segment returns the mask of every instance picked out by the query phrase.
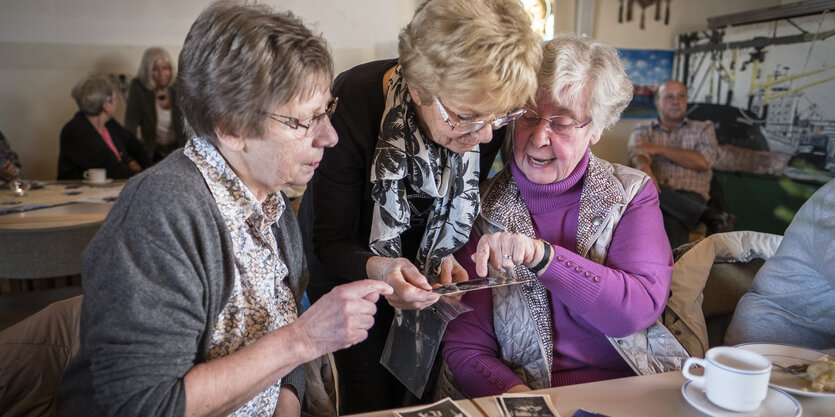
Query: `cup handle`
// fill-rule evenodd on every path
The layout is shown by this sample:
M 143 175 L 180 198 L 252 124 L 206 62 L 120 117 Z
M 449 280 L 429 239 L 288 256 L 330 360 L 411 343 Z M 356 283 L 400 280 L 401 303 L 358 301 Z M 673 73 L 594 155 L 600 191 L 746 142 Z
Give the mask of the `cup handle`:
M 705 385 L 705 377 L 703 376 L 695 375 L 690 372 L 690 368 L 695 365 L 699 365 L 706 369 L 707 361 L 700 358 L 693 358 L 691 357 L 686 360 L 682 369 L 682 373 L 684 377 L 694 382 L 697 386 L 704 387 Z
M 83 172 L 83 177 L 85 180 L 89 180 L 89 179 L 91 172 L 88 170 Z

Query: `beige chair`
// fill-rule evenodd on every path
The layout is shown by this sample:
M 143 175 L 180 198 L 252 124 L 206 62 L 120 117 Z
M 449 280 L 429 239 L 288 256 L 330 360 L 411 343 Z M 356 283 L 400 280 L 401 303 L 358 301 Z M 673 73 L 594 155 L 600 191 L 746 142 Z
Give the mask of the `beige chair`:
M 78 296 L 51 304 L 46 308 L 18 323 L 0 332 L 0 415 L 7 416 L 45 417 L 54 415 L 56 410 L 56 393 L 64 371 L 71 360 L 79 349 L 79 321 L 83 296 Z
M 747 291 L 757 272 L 767 258 L 773 255 L 782 240 L 782 236 L 751 231 L 737 231 L 714 234 L 692 243 L 681 246 L 674 251 L 675 262 L 671 286 L 671 295 L 662 320 L 678 339 L 692 357 L 703 357 L 707 348 L 724 344 L 724 334 L 739 300 Z
M 48 279 L 81 274 L 81 256 L 84 249 L 102 225 L 102 221 L 69 226 L 23 229 L 0 228 L 0 278 L 13 280 L 20 279 Z M 53 302 L 79 295 L 83 291 L 77 286 L 44 289 L 0 295 L 0 330 L 22 320 L 47 306 Z

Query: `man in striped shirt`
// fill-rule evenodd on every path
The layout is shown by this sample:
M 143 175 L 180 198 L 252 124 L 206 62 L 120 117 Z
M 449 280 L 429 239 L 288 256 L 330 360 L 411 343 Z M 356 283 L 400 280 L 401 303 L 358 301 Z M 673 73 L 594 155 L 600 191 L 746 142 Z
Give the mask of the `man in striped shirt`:
M 665 228 L 672 248 L 688 242 L 690 232 L 699 222 L 706 208 L 712 176 L 711 168 L 718 158 L 718 147 L 713 123 L 709 121 L 695 121 L 686 118 L 687 102 L 687 88 L 681 82 L 670 80 L 661 85 L 655 97 L 655 104 L 659 114 L 658 119 L 636 127 L 631 134 L 628 150 L 630 164 L 649 174 L 658 190 Z

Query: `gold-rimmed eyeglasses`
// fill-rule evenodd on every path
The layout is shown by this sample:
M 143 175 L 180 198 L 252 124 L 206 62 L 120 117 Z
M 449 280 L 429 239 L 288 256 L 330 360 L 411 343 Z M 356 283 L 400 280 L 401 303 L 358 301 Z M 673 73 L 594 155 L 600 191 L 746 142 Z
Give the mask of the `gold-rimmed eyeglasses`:
M 328 102 L 327 109 L 323 113 L 313 116 L 307 123 L 303 123 L 297 118 L 275 114 L 276 113 L 266 113 L 270 118 L 293 129 L 303 128 L 309 132 L 311 128 L 315 128 L 325 117 L 332 117 L 339 101 L 338 97 L 334 97 Z
M 542 117 L 532 109 L 525 108 L 523 114 L 516 123 L 518 123 L 526 127 L 536 127 L 540 122 L 545 119 L 548 130 L 556 134 L 563 135 L 567 135 L 573 132 L 573 129 L 581 129 L 591 124 L 592 118 L 585 122 L 581 123 L 570 117 L 557 115 L 547 118 Z
M 440 113 L 443 119 L 451 128 L 452 132 L 462 134 L 472 133 L 481 129 L 488 123 L 495 129 L 499 128 L 508 124 L 521 117 L 526 110 L 522 108 L 510 110 L 505 116 L 493 118 L 492 122 L 485 119 L 471 121 L 463 120 L 458 115 L 459 121 L 455 123 L 451 122 L 449 112 L 436 96 L 434 102 Z

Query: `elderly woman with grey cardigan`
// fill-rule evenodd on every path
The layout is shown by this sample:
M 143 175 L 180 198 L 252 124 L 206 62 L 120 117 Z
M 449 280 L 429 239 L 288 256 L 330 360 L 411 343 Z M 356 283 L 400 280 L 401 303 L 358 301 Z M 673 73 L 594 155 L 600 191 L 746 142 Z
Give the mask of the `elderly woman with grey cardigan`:
M 337 287 L 303 313 L 300 304 L 307 277 L 296 220 L 280 190 L 288 185 L 308 182 L 325 149 L 338 141 L 329 119 L 336 102 L 331 96 L 332 62 L 323 38 L 314 35 L 291 13 L 276 13 L 265 6 L 215 3 L 200 15 L 188 33 L 180 58 L 181 106 L 194 134 L 184 149 L 127 183 L 118 201 L 83 256 L 84 295 L 81 317 L 80 352 L 67 370 L 59 394 L 59 415 L 102 415 L 139 416 L 245 415 L 250 416 L 299 415 L 304 386 L 299 366 L 322 355 L 362 341 L 374 321 L 375 301 L 392 290 L 386 283 L 366 280 Z

